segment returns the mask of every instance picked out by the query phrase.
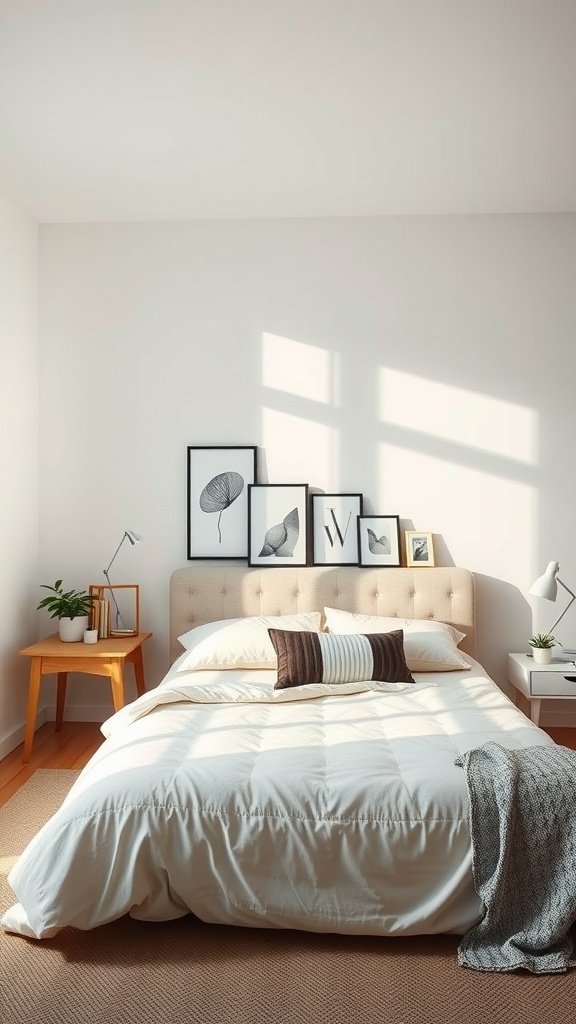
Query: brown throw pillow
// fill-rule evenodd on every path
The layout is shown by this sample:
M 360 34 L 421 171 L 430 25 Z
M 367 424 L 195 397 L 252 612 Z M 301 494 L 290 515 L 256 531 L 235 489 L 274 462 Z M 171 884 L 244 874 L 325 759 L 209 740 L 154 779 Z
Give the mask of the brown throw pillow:
M 278 666 L 278 676 L 274 688 L 284 688 L 314 683 L 342 683 L 375 680 L 394 683 L 415 683 L 405 660 L 402 630 L 379 634 L 334 634 L 280 630 L 271 627 L 268 631 L 277 656 Z

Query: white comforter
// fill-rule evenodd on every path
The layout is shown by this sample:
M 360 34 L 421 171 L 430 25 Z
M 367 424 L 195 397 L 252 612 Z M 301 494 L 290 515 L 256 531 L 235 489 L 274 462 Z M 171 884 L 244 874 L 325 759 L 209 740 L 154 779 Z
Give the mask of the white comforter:
M 142 920 L 169 920 L 192 912 L 205 921 L 242 925 L 382 935 L 467 931 L 481 917 L 481 904 L 472 883 L 468 800 L 463 770 L 454 766 L 455 757 L 492 739 L 511 749 L 553 742 L 518 711 L 475 661 L 471 671 L 416 675 L 417 685 L 372 683 L 273 690 L 274 671 L 176 674 L 177 662 L 161 685 L 103 723 L 106 740 L 80 775 L 60 809 L 31 842 L 10 873 L 9 881 L 18 901 L 1 919 L 4 929 L 36 938 L 51 937 L 66 925 L 88 930 L 128 913 Z

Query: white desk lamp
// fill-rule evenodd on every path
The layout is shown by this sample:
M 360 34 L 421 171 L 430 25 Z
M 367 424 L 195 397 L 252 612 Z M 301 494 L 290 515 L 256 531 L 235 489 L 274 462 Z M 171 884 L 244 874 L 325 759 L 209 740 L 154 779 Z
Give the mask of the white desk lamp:
M 120 542 L 107 567 L 103 571 L 105 577 L 112 597 L 115 608 L 115 633 L 121 633 L 123 632 L 131 634 L 133 630 L 127 627 L 122 618 L 114 592 L 113 588 L 110 582 L 109 573 L 111 567 L 118 554 L 123 543 L 127 539 L 133 547 L 136 544 L 142 539 L 143 536 L 131 530 L 126 530 L 123 535 Z M 122 627 L 118 624 L 122 621 Z
M 547 632 L 552 634 L 555 628 L 566 613 L 576 598 L 576 596 L 558 576 L 559 568 L 559 563 L 556 561 L 550 561 L 546 569 L 545 573 L 535 580 L 530 589 L 530 594 L 552 601 L 555 601 L 557 597 L 558 583 L 570 595 L 571 599 L 566 607 L 561 613 L 552 625 Z M 561 645 L 565 655 L 576 655 L 576 650 L 569 649 Z

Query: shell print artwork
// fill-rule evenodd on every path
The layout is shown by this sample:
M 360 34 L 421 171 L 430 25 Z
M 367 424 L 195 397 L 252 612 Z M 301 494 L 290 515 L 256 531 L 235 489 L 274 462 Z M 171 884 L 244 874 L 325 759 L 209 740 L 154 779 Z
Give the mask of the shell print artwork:
M 384 533 L 379 539 L 373 530 L 367 527 L 369 551 L 373 554 L 391 554 L 391 546 L 389 540 Z
M 202 491 L 199 500 L 200 508 L 207 513 L 219 512 L 217 523 L 219 543 L 222 543 L 221 520 L 222 512 L 230 506 L 242 492 L 244 488 L 244 478 L 236 471 L 226 471 L 212 478 L 206 485 Z
M 293 557 L 295 548 L 299 535 L 299 515 L 297 506 L 285 516 L 282 522 L 269 528 L 266 532 L 263 546 L 260 552 L 260 557 L 273 554 L 277 557 Z

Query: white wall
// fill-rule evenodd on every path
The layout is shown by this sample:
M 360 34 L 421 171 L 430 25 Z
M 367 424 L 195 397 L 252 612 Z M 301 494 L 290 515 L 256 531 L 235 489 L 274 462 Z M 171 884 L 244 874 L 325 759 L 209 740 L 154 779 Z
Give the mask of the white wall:
M 0 594 L 0 758 L 22 741 L 29 663 L 18 655 L 18 650 L 36 638 L 37 616 L 35 611 L 39 550 L 38 497 L 38 227 L 7 195 L 0 191 L 0 541 L 2 580 Z
M 531 630 L 549 625 L 561 607 L 539 603 L 533 623 L 526 589 L 551 558 L 559 559 L 566 582 L 576 584 L 576 551 L 572 542 L 576 484 L 571 470 L 574 430 L 576 216 L 495 216 L 51 226 L 41 227 L 41 583 L 62 575 L 71 586 L 97 581 L 126 527 L 145 536 L 136 549 L 125 545 L 113 568 L 116 581 L 142 584 L 142 626 L 155 632 L 145 651 L 148 685 L 157 682 L 168 666 L 168 584 L 171 571 L 186 561 L 186 445 L 198 443 L 261 445 L 261 480 L 307 483 L 322 490 L 362 490 L 367 511 L 401 515 L 403 526 L 435 532 L 437 563 L 467 566 L 478 575 L 479 657 L 497 680 L 505 684 L 505 652 L 524 649 Z M 80 719 L 109 713 L 111 705 L 106 681 L 85 677 L 70 688 L 70 715 Z M 569 613 L 559 639 L 576 642 L 576 617 Z M 26 394 L 26 433 L 32 433 L 33 403 Z

